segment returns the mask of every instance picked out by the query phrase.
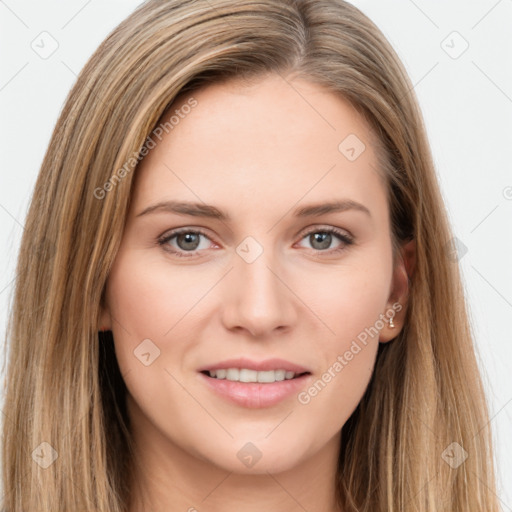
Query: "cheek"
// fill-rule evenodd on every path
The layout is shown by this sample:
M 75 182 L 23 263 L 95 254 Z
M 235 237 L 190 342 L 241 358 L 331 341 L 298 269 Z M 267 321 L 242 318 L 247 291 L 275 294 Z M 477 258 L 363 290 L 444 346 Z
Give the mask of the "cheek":
M 149 338 L 161 339 L 165 337 L 171 338 L 174 327 L 201 298 L 211 285 L 207 277 L 199 272 L 184 272 L 178 267 L 172 268 L 165 262 L 155 262 L 142 260 L 134 251 L 126 255 L 119 255 L 110 275 L 107 290 L 108 301 L 113 318 L 113 330 L 124 339 L 128 336 L 134 342 Z
M 385 313 L 386 303 L 389 297 L 391 281 L 391 259 L 381 254 L 362 259 L 355 264 L 347 264 L 341 267 L 323 273 L 317 272 L 314 276 L 314 286 L 304 287 L 300 293 L 306 303 L 317 315 L 325 328 L 325 334 L 322 338 L 322 349 L 331 355 L 347 349 L 351 341 L 357 337 L 364 338 L 369 329 L 374 336 L 368 335 L 368 341 L 375 343 L 379 339 L 375 332 L 376 322 L 380 319 L 380 315 Z M 384 324 L 377 322 L 377 330 L 381 330 Z
M 317 379 L 298 397 L 300 403 L 310 410 L 310 414 L 320 414 L 324 411 L 331 411 L 325 420 L 325 428 L 334 432 L 345 422 L 361 400 L 370 380 L 378 347 L 379 333 L 384 324 L 379 316 L 385 312 L 386 303 L 389 297 L 391 278 L 391 258 L 386 257 L 385 253 L 377 251 L 372 257 L 355 265 L 348 265 L 326 275 L 316 275 L 315 286 L 303 292 L 311 308 L 328 328 L 322 329 L 324 334 L 317 338 L 317 353 L 322 354 L 323 367 L 318 369 Z
M 112 329 L 117 360 L 129 393 L 155 426 L 160 423 L 162 411 L 172 410 L 176 420 L 183 413 L 185 418 L 177 424 L 189 425 L 188 411 L 194 411 L 197 406 L 177 382 L 182 380 L 177 367 L 182 365 L 190 346 L 190 322 L 194 323 L 195 306 L 211 286 L 211 279 L 191 272 L 185 273 L 177 267 L 171 269 L 167 262 L 141 258 L 140 251 L 119 252 L 109 277 L 107 288 L 107 298 L 112 319 Z M 178 380 L 172 379 L 175 374 Z
M 332 303 L 336 304 L 336 310 L 332 312 L 333 326 L 336 336 L 344 347 L 349 340 L 364 338 L 364 333 L 376 326 L 376 322 L 384 311 L 389 292 L 387 281 L 380 275 L 373 276 L 366 273 L 358 274 L 354 273 L 345 279 L 336 297 L 332 297 Z M 378 336 L 372 329 L 373 336 L 369 337 L 369 341 L 378 341 Z M 376 328 L 380 330 L 383 326 L 379 323 Z
M 142 369 L 147 376 L 170 365 L 170 355 L 176 361 L 182 361 L 182 354 L 186 347 L 187 336 L 182 331 L 194 316 L 194 306 L 208 290 L 209 280 L 194 274 L 181 272 L 179 268 L 170 269 L 164 262 L 147 261 L 140 258 L 140 252 L 134 251 L 120 252 L 109 276 L 107 287 L 107 298 L 112 319 L 112 329 L 118 362 L 123 375 L 134 369 L 137 376 Z M 146 362 L 150 362 L 146 368 L 140 366 Z M 167 349 L 172 343 L 172 353 Z M 149 352 L 149 356 L 141 356 Z

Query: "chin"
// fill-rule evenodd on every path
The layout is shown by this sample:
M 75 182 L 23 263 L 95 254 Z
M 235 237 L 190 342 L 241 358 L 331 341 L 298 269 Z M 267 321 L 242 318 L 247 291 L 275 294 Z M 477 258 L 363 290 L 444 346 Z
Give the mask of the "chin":
M 226 447 L 217 453 L 211 451 L 207 457 L 209 461 L 223 470 L 239 474 L 255 475 L 260 474 L 264 475 L 268 473 L 275 474 L 287 471 L 292 469 L 300 463 L 303 454 L 299 452 L 295 446 L 291 446 L 270 442 L 267 438 L 266 442 L 236 441 L 228 447 Z

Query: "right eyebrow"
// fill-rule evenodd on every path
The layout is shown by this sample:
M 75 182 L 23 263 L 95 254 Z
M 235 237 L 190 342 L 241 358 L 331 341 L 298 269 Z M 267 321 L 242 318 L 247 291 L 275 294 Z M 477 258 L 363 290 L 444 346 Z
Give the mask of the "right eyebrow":
M 212 205 L 208 205 L 203 203 L 199 203 L 168 200 L 170 201 L 162 201 L 147 207 L 136 216 L 138 217 L 152 213 L 165 212 L 200 217 L 207 217 L 225 221 L 231 221 L 231 216 Z

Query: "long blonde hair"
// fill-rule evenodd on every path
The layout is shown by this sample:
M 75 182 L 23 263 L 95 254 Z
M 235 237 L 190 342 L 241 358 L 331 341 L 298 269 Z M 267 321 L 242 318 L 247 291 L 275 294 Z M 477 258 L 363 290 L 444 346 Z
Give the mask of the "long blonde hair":
M 412 277 L 405 327 L 393 342 L 379 345 L 375 370 L 363 400 L 343 427 L 338 472 L 338 501 L 344 512 L 460 512 L 498 512 L 488 410 L 475 355 L 475 349 L 456 258 L 452 258 L 451 232 L 412 85 L 392 48 L 375 25 L 356 8 L 341 0 L 151 0 L 143 4 L 108 36 L 83 69 L 66 101 L 45 156 L 30 205 L 20 249 L 16 283 L 7 334 L 8 361 L 2 445 L 3 511 L 77 511 L 126 512 L 130 502 L 129 473 L 132 467 L 133 446 L 124 401 L 126 391 L 109 334 L 98 334 L 98 322 L 105 284 L 121 240 L 140 150 L 161 116 L 179 94 L 233 78 L 253 79 L 268 73 L 292 74 L 323 86 L 351 102 L 370 123 L 385 152 L 382 169 L 386 179 L 394 249 L 409 238 L 416 241 L 416 265 Z M 457 468 L 445 460 L 455 452 L 468 456 Z

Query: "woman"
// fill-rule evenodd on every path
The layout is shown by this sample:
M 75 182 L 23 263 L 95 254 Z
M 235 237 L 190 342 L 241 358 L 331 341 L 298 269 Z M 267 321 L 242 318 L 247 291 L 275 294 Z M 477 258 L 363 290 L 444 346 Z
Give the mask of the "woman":
M 55 129 L 35 189 L 22 242 L 11 322 L 3 446 L 4 510 L 81 510 L 119 512 L 193 510 L 442 511 L 498 511 L 487 407 L 478 371 L 458 268 L 451 255 L 452 237 L 416 100 L 400 62 L 379 30 L 358 10 L 341 0 L 187 1 L 148 1 L 115 29 L 88 62 L 72 90 Z

